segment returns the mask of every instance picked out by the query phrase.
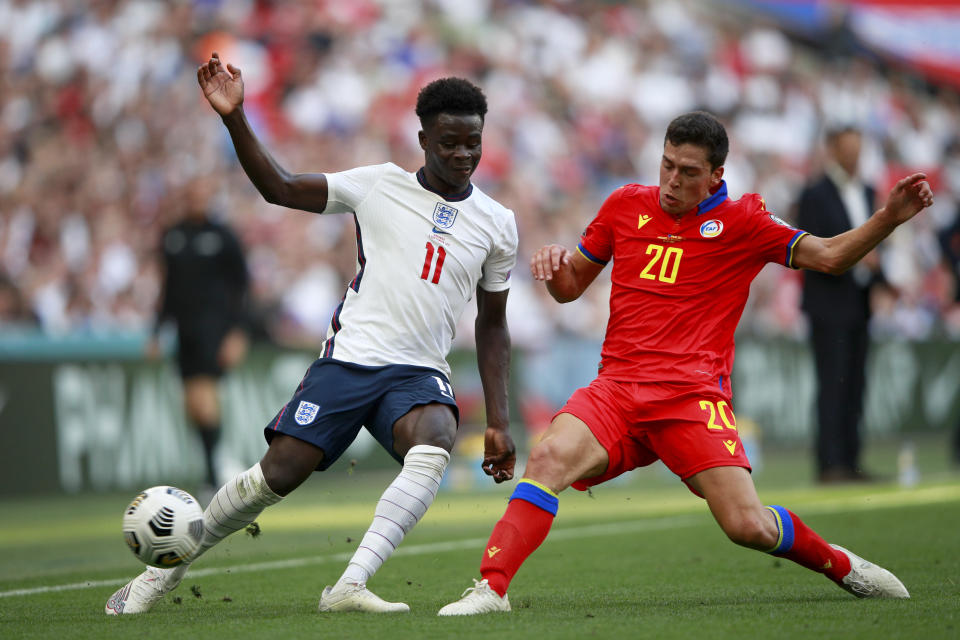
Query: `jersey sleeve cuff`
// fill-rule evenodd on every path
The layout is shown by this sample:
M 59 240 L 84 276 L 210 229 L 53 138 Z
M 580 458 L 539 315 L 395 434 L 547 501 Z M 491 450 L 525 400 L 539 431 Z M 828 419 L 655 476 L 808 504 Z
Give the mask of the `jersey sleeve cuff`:
M 479 282 L 478 286 L 485 291 L 492 293 L 502 292 L 510 289 L 510 279 L 505 281 L 496 283 Z
M 609 261 L 607 260 L 603 260 L 595 256 L 583 247 L 581 242 L 577 247 L 577 251 L 585 258 L 590 261 L 594 263 L 602 266 L 606 266 Z
M 809 235 L 806 231 L 798 231 L 793 237 L 787 245 L 785 265 L 786 266 L 792 269 L 796 269 L 800 268 L 794 264 L 795 250 L 798 243 L 804 236 Z

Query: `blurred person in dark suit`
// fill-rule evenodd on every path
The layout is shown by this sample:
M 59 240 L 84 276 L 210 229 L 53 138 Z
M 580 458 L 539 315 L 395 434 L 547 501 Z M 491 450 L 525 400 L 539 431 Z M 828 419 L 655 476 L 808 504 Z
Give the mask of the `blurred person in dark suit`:
M 947 302 L 944 320 L 947 326 L 948 335 L 955 335 L 960 326 L 960 138 L 954 138 L 947 146 L 945 152 L 944 173 L 946 184 L 954 199 L 953 220 L 938 233 L 938 238 L 945 269 L 952 277 L 952 300 Z M 950 448 L 950 462 L 960 470 L 960 422 L 955 427 Z
M 861 433 L 870 311 L 870 289 L 879 277 L 879 259 L 873 251 L 858 265 L 840 276 L 811 271 L 804 273 L 802 308 L 809 318 L 817 381 L 817 401 L 816 470 L 819 483 L 832 483 L 869 480 L 869 476 L 860 468 Z M 875 190 L 858 177 L 858 166 L 862 140 L 862 133 L 854 126 L 842 125 L 828 129 L 825 140 L 827 156 L 823 172 L 803 189 L 797 205 L 797 226 L 817 236 L 831 237 L 862 225 L 875 209 Z
M 148 357 L 155 358 L 161 354 L 159 331 L 168 322 L 175 323 L 177 332 L 177 360 L 183 384 L 184 406 L 187 419 L 197 432 L 203 444 L 205 467 L 204 485 L 199 493 L 202 501 L 207 501 L 219 485 L 216 450 L 221 434 L 221 416 L 218 389 L 219 377 L 243 360 L 247 350 L 247 336 L 244 311 L 249 279 L 242 246 L 232 230 L 226 225 L 211 219 L 209 207 L 210 190 L 208 181 L 198 178 L 187 185 L 185 209 L 181 220 L 165 231 L 161 241 L 164 280 L 160 306 L 154 328 L 154 334 L 147 346 Z

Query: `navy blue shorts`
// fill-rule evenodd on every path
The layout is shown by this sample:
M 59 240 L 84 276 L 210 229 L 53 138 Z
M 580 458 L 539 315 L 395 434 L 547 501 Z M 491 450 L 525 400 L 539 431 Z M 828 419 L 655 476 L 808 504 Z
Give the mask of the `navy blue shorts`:
M 450 406 L 459 424 L 459 414 L 452 387 L 444 374 L 432 368 L 407 365 L 365 366 L 322 357 L 311 365 L 292 398 L 263 430 L 268 444 L 276 433 L 283 433 L 315 445 L 324 451 L 324 457 L 316 470 L 323 471 L 336 461 L 355 439 L 361 427 L 365 427 L 399 463 L 403 460 L 394 452 L 393 424 L 417 405 L 440 403 Z

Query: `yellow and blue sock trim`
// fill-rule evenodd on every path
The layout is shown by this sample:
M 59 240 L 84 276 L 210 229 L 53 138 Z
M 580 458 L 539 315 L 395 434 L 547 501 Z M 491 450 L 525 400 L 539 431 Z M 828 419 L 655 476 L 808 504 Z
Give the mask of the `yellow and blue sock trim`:
M 778 530 L 778 540 L 776 545 L 771 549 L 766 553 L 777 554 L 786 553 L 792 549 L 794 541 L 794 528 L 792 518 L 788 510 L 784 507 L 777 505 L 768 505 L 766 508 L 770 510 L 774 515 Z
M 508 500 L 521 499 L 534 505 L 553 515 L 557 514 L 559 501 L 558 496 L 545 486 L 533 480 L 522 478 Z

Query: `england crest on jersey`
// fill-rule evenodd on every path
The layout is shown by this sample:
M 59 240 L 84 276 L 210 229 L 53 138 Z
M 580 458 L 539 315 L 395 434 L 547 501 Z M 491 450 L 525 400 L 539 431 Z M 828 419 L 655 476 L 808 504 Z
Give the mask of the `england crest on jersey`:
M 433 213 L 433 220 L 436 228 L 443 229 L 450 229 L 454 223 L 459 210 L 446 204 L 438 202 Z
M 301 401 L 295 413 L 294 419 L 297 424 L 304 426 L 313 422 L 317 415 L 319 409 L 319 405 L 305 401 Z

